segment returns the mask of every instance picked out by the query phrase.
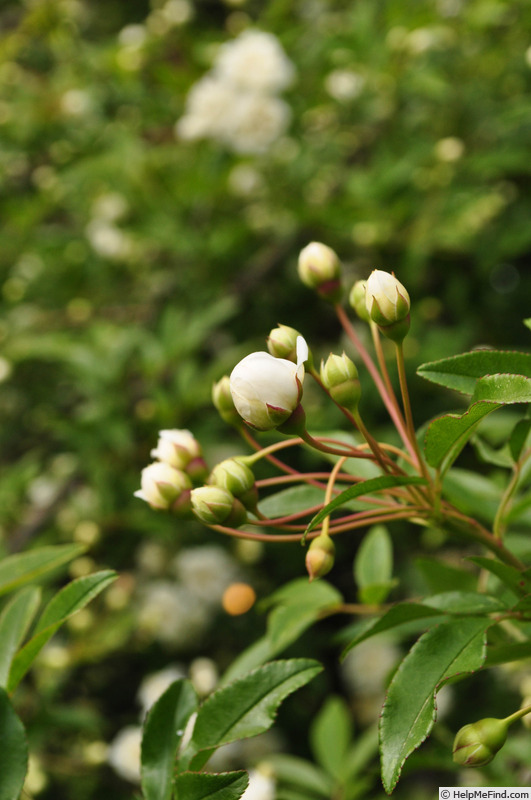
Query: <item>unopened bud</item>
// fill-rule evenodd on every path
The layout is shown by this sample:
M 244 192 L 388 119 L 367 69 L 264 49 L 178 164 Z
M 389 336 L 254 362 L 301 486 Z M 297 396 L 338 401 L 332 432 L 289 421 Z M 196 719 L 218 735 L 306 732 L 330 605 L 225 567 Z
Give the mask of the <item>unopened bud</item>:
M 366 322 L 370 322 L 370 318 L 366 303 L 366 281 L 358 280 L 353 285 L 349 295 L 349 304 L 356 313 L 360 319 Z
M 305 562 L 309 577 L 310 582 L 327 574 L 333 568 L 335 553 L 335 546 L 331 537 L 327 534 L 321 534 L 313 539 L 308 549 Z
M 298 271 L 301 281 L 309 287 L 316 290 L 323 298 L 332 302 L 338 302 L 341 297 L 341 265 L 336 252 L 326 245 L 318 242 L 311 242 L 300 253 L 298 263 Z
M 401 342 L 409 330 L 410 297 L 407 291 L 394 275 L 381 270 L 373 270 L 366 283 L 366 307 L 372 321 L 376 323 L 383 334 L 395 342 Z
M 453 747 L 453 759 L 457 764 L 467 767 L 480 767 L 488 764 L 502 747 L 506 741 L 509 724 L 507 720 L 492 718 L 485 718 L 477 722 L 466 725 L 457 732 Z
M 321 364 L 320 374 L 324 386 L 328 391 L 333 400 L 340 405 L 350 410 L 356 410 L 358 405 L 361 394 L 361 387 L 356 366 L 350 358 L 344 353 L 340 356 L 331 353 L 326 362 Z
M 297 364 L 297 337 L 301 335 L 296 329 L 285 325 L 279 324 L 276 328 L 272 329 L 267 340 L 267 347 L 270 354 L 278 358 L 282 358 Z
M 246 521 L 247 515 L 244 507 L 241 502 L 237 499 L 227 490 L 217 486 L 204 486 L 192 490 L 191 495 L 192 509 L 198 519 L 209 525 L 222 524 L 233 527 L 237 527 Z
M 153 508 L 164 510 L 172 510 L 174 506 L 176 511 L 189 511 L 189 498 L 192 485 L 188 475 L 166 463 L 160 462 L 154 462 L 142 470 L 141 477 L 141 489 L 135 492 L 134 495 L 145 501 Z
M 251 469 L 245 464 L 243 460 L 236 457 L 224 460 L 214 467 L 209 479 L 210 484 L 227 490 L 243 504 L 247 509 L 252 511 L 256 509 L 258 498 L 258 494 L 255 483 L 255 478 Z
M 212 392 L 212 400 L 213 404 L 224 421 L 229 424 L 238 427 L 242 425 L 242 419 L 235 407 L 230 388 L 230 379 L 228 375 L 224 375 L 218 382 L 213 385 Z
M 160 430 L 157 447 L 151 451 L 151 456 L 180 470 L 186 471 L 194 481 L 205 480 L 207 472 L 200 445 L 191 432 L 184 429 Z

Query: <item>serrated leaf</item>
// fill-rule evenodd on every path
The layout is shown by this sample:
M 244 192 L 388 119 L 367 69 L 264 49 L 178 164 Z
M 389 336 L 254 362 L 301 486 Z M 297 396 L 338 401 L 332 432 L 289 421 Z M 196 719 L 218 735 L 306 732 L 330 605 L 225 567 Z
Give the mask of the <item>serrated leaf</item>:
M 41 593 L 39 587 L 26 587 L 18 592 L 3 609 L 0 615 L 0 641 L 2 645 L 0 649 L 0 687 L 6 687 L 12 661 L 19 646 L 23 640 L 39 606 Z
M 270 518 L 280 517 L 299 512 L 312 507 L 319 506 L 324 502 L 325 490 L 317 487 L 309 486 L 295 486 L 272 494 L 260 501 L 259 508 L 264 515 Z
M 418 367 L 416 373 L 430 381 L 465 394 L 473 395 L 478 378 L 496 373 L 512 373 L 531 377 L 531 354 L 512 351 L 477 350 L 432 362 L 426 363 Z
M 183 758 L 183 768 L 200 769 L 208 759 L 211 749 L 238 739 L 251 737 L 268 730 L 272 724 L 279 706 L 287 696 L 313 679 L 324 668 L 317 661 L 309 659 L 289 659 L 270 662 L 218 690 L 208 697 L 199 710 L 191 741 Z
M 464 615 L 481 614 L 486 615 L 495 612 L 507 611 L 507 607 L 502 601 L 495 597 L 485 594 L 475 592 L 459 591 L 450 591 L 434 595 L 424 599 L 424 603 L 445 613 L 449 614 Z
M 42 547 L 31 551 L 6 557 L 0 563 L 0 595 L 11 591 L 35 580 L 48 572 L 52 571 L 67 563 L 85 551 L 85 547 L 77 544 L 62 545 Z
M 315 758 L 319 765 L 329 774 L 338 779 L 342 777 L 345 765 L 345 757 L 352 739 L 352 722 L 348 707 L 343 699 L 338 696 L 329 697 L 310 728 L 310 744 Z
M 26 775 L 28 760 L 28 750 L 24 726 L 15 712 L 5 690 L 0 687 L 0 800 L 18 800 L 22 790 Z
M 239 771 L 226 773 L 201 773 L 187 772 L 179 774 L 176 778 L 176 786 L 177 800 L 239 800 L 245 792 L 249 782 L 248 772 Z
M 188 721 L 197 708 L 197 695 L 190 681 L 180 679 L 171 684 L 151 708 L 144 724 L 141 749 L 141 785 L 145 800 L 169 800 L 172 792 L 172 783 L 176 753 Z
M 497 373 L 497 374 L 486 375 L 477 381 L 472 398 L 472 402 L 479 402 L 484 401 L 498 403 L 506 405 L 520 403 L 527 403 L 531 402 L 531 378 L 524 375 L 519 374 Z
M 111 583 L 116 579 L 116 573 L 110 570 L 105 570 L 94 574 L 78 578 L 68 584 L 55 595 L 47 605 L 38 621 L 37 625 L 32 637 L 16 655 L 12 662 L 8 682 L 8 692 L 12 692 L 26 673 L 42 648 L 65 621 L 89 602 Z
M 455 460 L 483 418 L 502 405 L 498 403 L 484 402 L 486 403 L 476 403 L 461 415 L 455 414 L 447 414 L 432 421 L 427 430 L 424 445 L 424 451 L 428 464 L 444 473 Z
M 372 604 L 383 602 L 394 585 L 392 580 L 393 558 L 392 541 L 386 528 L 382 525 L 377 525 L 372 527 L 364 537 L 358 549 L 354 563 L 354 576 L 358 586 L 358 596 L 361 602 Z
M 312 519 L 307 528 L 307 532 L 311 531 L 336 509 L 344 505 L 351 500 L 358 497 L 378 492 L 390 488 L 416 484 L 421 485 L 426 483 L 425 479 L 419 477 L 399 476 L 389 476 L 387 475 L 367 480 L 350 487 L 337 496 L 328 504 Z
M 407 601 L 393 606 L 380 617 L 374 620 L 349 643 L 342 653 L 341 658 L 343 659 L 350 650 L 358 644 L 367 639 L 380 633 L 426 618 L 441 616 L 444 612 L 424 604 Z
M 485 636 L 487 628 L 492 624 L 490 620 L 469 618 L 444 622 L 423 634 L 401 663 L 394 675 L 388 689 L 380 722 L 380 743 L 383 786 L 390 794 L 398 781 L 403 764 L 409 755 L 427 738 L 435 719 L 435 693 L 449 678 L 478 670 L 485 660 L 486 650 Z

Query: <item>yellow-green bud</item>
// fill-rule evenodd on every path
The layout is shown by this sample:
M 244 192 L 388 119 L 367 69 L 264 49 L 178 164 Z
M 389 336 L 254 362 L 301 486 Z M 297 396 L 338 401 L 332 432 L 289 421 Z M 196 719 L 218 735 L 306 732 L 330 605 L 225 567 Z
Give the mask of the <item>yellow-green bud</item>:
M 276 328 L 272 329 L 267 340 L 267 347 L 270 354 L 276 357 L 285 359 L 297 364 L 297 337 L 301 335 L 296 329 L 285 325 L 279 324 Z
M 335 546 L 331 537 L 327 534 L 321 534 L 312 540 L 307 552 L 305 562 L 309 577 L 310 582 L 327 574 L 333 568 L 335 553 Z
M 209 483 L 227 490 L 235 497 L 249 510 L 255 510 L 258 499 L 258 494 L 255 483 L 255 478 L 251 469 L 245 464 L 243 460 L 236 457 L 224 460 L 215 466 L 210 476 Z
M 370 318 L 366 303 L 366 281 L 358 280 L 353 285 L 349 295 L 349 303 L 351 307 L 356 313 L 360 319 L 366 322 L 370 322 Z
M 508 721 L 495 718 L 485 718 L 477 722 L 466 725 L 458 731 L 454 740 L 453 753 L 453 759 L 457 764 L 467 767 L 480 767 L 489 763 L 505 743 L 509 725 Z
M 340 356 L 331 353 L 326 362 L 321 364 L 320 376 L 324 386 L 329 392 L 334 401 L 340 405 L 348 409 L 353 410 L 357 409 L 361 393 L 361 387 L 356 366 L 350 358 L 344 353 Z
M 396 278 L 393 274 L 380 270 L 373 270 L 366 283 L 366 307 L 372 321 L 376 323 L 383 334 L 395 342 L 401 342 L 409 330 L 410 297 L 406 289 Z
M 230 379 L 228 375 L 224 375 L 217 383 L 214 383 L 212 390 L 212 402 L 223 420 L 229 424 L 238 427 L 242 424 L 242 419 L 235 407 L 230 388 Z
M 192 485 L 188 475 L 165 462 L 154 462 L 143 469 L 141 475 L 141 489 L 135 492 L 134 495 L 148 503 L 152 508 L 163 510 L 173 510 L 175 505 L 175 511 L 189 511 L 190 503 L 189 498 Z
M 338 302 L 341 297 L 341 265 L 336 252 L 326 245 L 318 242 L 311 242 L 300 253 L 298 261 L 298 271 L 301 281 L 309 287 L 316 290 L 323 298 L 332 302 Z
M 227 490 L 217 486 L 203 486 L 192 490 L 191 495 L 192 510 L 198 519 L 209 525 L 222 524 L 233 527 L 237 527 L 246 521 L 247 515 L 243 504 Z

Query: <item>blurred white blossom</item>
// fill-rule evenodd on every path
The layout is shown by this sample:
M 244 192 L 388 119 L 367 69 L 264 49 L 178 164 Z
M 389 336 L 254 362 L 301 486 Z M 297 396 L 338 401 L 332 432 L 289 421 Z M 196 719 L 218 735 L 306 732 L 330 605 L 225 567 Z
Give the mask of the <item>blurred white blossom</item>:
M 238 576 L 238 564 L 225 549 L 216 545 L 182 549 L 177 555 L 173 565 L 177 576 L 191 603 L 197 604 L 198 599 L 209 606 L 219 605 L 224 591 Z
M 190 679 L 195 689 L 200 696 L 205 696 L 211 693 L 216 688 L 219 678 L 219 674 L 216 663 L 212 659 L 205 657 L 198 657 L 191 662 L 189 670 Z
M 137 699 L 142 709 L 142 716 L 144 716 L 151 707 L 162 695 L 169 687 L 173 682 L 181 678 L 185 678 L 186 674 L 184 669 L 178 665 L 174 664 L 167 667 L 154 673 L 147 675 L 141 683 L 137 693 Z
M 365 79 L 363 76 L 351 69 L 336 69 L 329 73 L 325 80 L 325 88 L 329 95 L 340 102 L 351 100 L 359 96 L 365 84 Z
M 255 30 L 245 30 L 233 41 L 222 45 L 215 63 L 215 71 L 224 79 L 236 87 L 263 93 L 280 91 L 286 88 L 292 83 L 294 76 L 294 68 L 292 63 L 285 54 L 277 38 L 271 33 Z
M 184 115 L 177 122 L 175 129 L 177 137 L 186 140 L 209 138 L 217 140 L 239 153 L 251 154 L 264 152 L 283 134 L 289 124 L 291 113 L 289 106 L 277 96 L 279 91 L 287 87 L 293 80 L 294 68 L 282 49 L 280 43 L 272 34 L 254 30 L 246 30 L 234 40 L 222 46 L 217 53 L 212 70 L 200 79 L 189 91 Z
M 131 782 L 136 783 L 140 781 L 140 760 L 141 738 L 142 733 L 140 727 L 131 725 L 123 728 L 116 736 L 109 746 L 107 758 L 109 763 L 119 776 Z
M 189 589 L 167 580 L 158 580 L 150 583 L 142 588 L 138 601 L 138 624 L 141 631 L 152 636 L 157 640 L 165 644 L 173 646 L 186 646 L 196 641 L 205 630 L 210 620 L 210 611 L 205 602 L 198 602 L 197 595 L 192 594 Z
M 261 769 L 260 766 L 249 771 L 249 783 L 247 788 L 242 796 L 242 800 L 274 800 L 275 796 L 275 781 L 265 768 Z

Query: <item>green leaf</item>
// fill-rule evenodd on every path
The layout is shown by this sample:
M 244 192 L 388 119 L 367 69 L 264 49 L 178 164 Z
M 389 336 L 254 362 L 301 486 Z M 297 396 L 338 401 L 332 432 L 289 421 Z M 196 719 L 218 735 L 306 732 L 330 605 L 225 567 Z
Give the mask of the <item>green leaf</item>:
M 262 513 L 270 518 L 280 517 L 302 511 L 309 508 L 322 505 L 326 491 L 317 487 L 309 486 L 296 486 L 272 494 L 260 501 L 259 508 Z
M 298 757 L 281 753 L 275 753 L 267 756 L 267 762 L 272 766 L 275 776 L 280 784 L 286 784 L 303 792 L 306 800 L 315 796 L 323 797 L 329 800 L 334 786 L 334 781 L 320 769 L 310 762 Z
M 309 659 L 289 659 L 270 662 L 218 690 L 208 697 L 199 710 L 191 741 L 183 758 L 182 768 L 200 769 L 207 760 L 212 749 L 229 742 L 257 735 L 269 729 L 273 722 L 277 709 L 287 696 L 313 679 L 323 668 L 317 661 Z
M 495 373 L 512 373 L 531 377 L 531 354 L 508 351 L 484 350 L 477 350 L 470 352 L 424 364 L 418 367 L 417 374 L 433 382 L 462 393 L 473 395 L 478 378 Z
M 426 484 L 425 479 L 419 477 L 397 476 L 386 476 L 388 475 L 367 480 L 350 487 L 337 496 L 318 513 L 311 521 L 307 528 L 306 532 L 310 532 L 335 510 L 356 497 L 367 495 L 387 489 L 402 486 L 417 484 Z
M 12 660 L 30 625 L 38 609 L 41 593 L 39 587 L 25 587 L 16 594 L 4 608 L 0 616 L 0 687 L 6 687 Z
M 466 571 L 445 563 L 440 560 L 425 558 L 417 558 L 414 565 L 418 568 L 429 587 L 430 591 L 436 593 L 440 593 L 454 590 L 458 587 L 463 590 L 469 591 L 475 588 L 477 581 L 477 577 L 475 573 L 471 571 Z
M 116 579 L 116 573 L 110 570 L 105 570 L 94 574 L 81 577 L 68 584 L 53 597 L 42 613 L 32 637 L 16 655 L 12 662 L 8 682 L 8 692 L 12 692 L 26 673 L 42 648 L 64 622 L 75 613 L 82 608 L 111 583 Z
M 386 792 L 391 793 L 398 781 L 403 764 L 409 755 L 427 738 L 435 719 L 435 693 L 449 678 L 478 670 L 484 662 L 486 653 L 485 634 L 492 621 L 483 619 L 468 618 L 444 622 L 423 634 L 401 663 L 390 683 L 383 709 L 380 724 L 380 744 L 382 768 L 382 779 Z
M 13 708 L 5 690 L 0 687 L 0 800 L 18 800 L 25 780 L 28 761 L 28 751 L 25 731 L 22 723 Z
M 522 572 L 515 568 L 493 559 L 481 556 L 475 556 L 468 559 L 494 575 L 518 597 L 531 593 L 531 570 L 527 570 Z
M 342 660 L 352 648 L 366 639 L 383 632 L 404 625 L 426 618 L 440 616 L 445 613 L 441 610 L 425 605 L 408 601 L 397 605 L 393 606 L 380 617 L 374 620 L 347 645 L 341 656 Z
M 476 384 L 472 398 L 473 403 L 483 401 L 504 404 L 527 403 L 531 402 L 531 378 L 524 375 L 514 374 L 499 373 L 492 375 L 487 375 L 479 379 Z
M 531 640 L 525 642 L 521 642 L 502 645 L 489 646 L 487 650 L 487 655 L 484 666 L 486 668 L 506 663 L 531 658 Z
M 145 800 L 169 800 L 172 792 L 172 783 L 176 753 L 188 720 L 197 708 L 197 696 L 193 687 L 189 681 L 181 679 L 173 682 L 152 707 L 144 724 L 141 751 L 141 785 Z
M 249 782 L 248 772 L 239 771 L 226 773 L 199 773 L 187 772 L 179 774 L 176 779 L 177 800 L 239 800 L 245 792 Z
M 310 742 L 313 754 L 318 763 L 327 773 L 336 778 L 341 778 L 344 772 L 345 758 L 352 739 L 352 722 L 348 707 L 343 699 L 338 696 L 330 696 L 313 723 L 310 730 Z
M 507 610 L 507 606 L 497 598 L 489 595 L 475 592 L 461 591 L 450 591 L 448 592 L 440 593 L 424 599 L 425 604 L 449 614 L 462 615 L 484 615 Z
M 531 318 L 526 318 L 528 319 L 523 320 L 524 325 L 530 329 L 531 329 Z
M 424 445 L 425 456 L 429 465 L 435 468 L 440 468 L 443 473 L 451 466 L 483 418 L 502 405 L 498 403 L 485 402 L 472 405 L 467 411 L 460 415 L 454 414 L 448 414 L 432 421 L 427 430 Z
M 509 445 L 511 454 L 515 462 L 519 460 L 529 435 L 531 428 L 531 418 L 520 419 L 514 428 L 509 439 Z
M 45 574 L 65 564 L 85 551 L 85 547 L 77 544 L 62 545 L 42 547 L 28 552 L 9 556 L 2 560 L 0 564 L 0 595 L 11 591 L 23 585 L 31 582 Z
M 304 577 L 291 582 L 274 593 L 271 597 L 266 600 L 267 604 L 276 603 L 277 607 L 268 615 L 268 636 L 271 652 L 277 654 L 298 638 L 301 634 L 317 620 L 322 612 L 343 602 L 342 595 L 330 584 L 325 581 L 315 581 L 311 583 Z
M 357 552 L 354 564 L 354 574 L 358 587 L 358 597 L 362 603 L 371 604 L 378 604 L 384 601 L 396 582 L 392 580 L 393 562 L 392 542 L 387 530 L 384 526 L 378 525 L 372 527 L 363 539 Z

